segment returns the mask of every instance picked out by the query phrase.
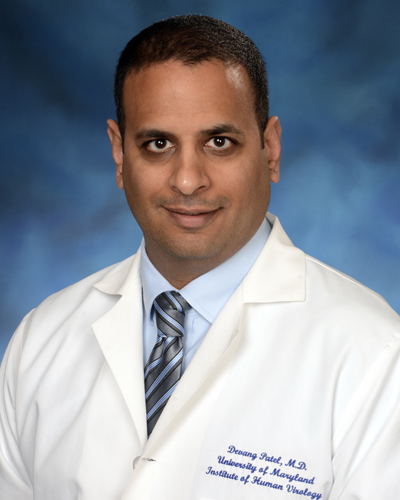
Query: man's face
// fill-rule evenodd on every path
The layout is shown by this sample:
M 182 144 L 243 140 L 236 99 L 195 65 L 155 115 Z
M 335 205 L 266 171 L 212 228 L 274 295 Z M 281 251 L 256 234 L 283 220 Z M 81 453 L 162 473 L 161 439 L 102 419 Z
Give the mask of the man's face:
M 110 119 L 108 129 L 117 170 L 117 184 L 125 193 L 130 208 L 143 232 L 148 256 L 155 266 L 171 282 L 169 274 L 178 273 L 183 269 L 193 269 L 191 280 L 225 261 L 247 243 L 259 228 L 267 211 L 270 197 L 270 180 L 277 182 L 279 178 L 280 128 L 276 117 L 270 118 L 264 136 L 265 148 L 261 147 L 260 135 L 254 111 L 253 93 L 247 72 L 241 67 L 227 67 L 219 61 L 207 62 L 188 67 L 177 61 L 169 61 L 127 75 L 124 87 L 124 107 L 126 122 L 123 148 L 117 124 Z

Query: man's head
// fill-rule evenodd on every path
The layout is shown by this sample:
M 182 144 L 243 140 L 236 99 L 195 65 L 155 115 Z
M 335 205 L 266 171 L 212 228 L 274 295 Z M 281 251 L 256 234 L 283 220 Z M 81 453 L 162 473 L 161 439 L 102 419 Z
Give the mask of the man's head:
M 260 120 L 255 110 L 254 85 L 245 66 L 237 62 L 227 61 L 211 56 L 190 64 L 175 57 L 141 64 L 139 69 L 121 71 L 121 60 L 119 66 L 120 74 L 124 74 L 121 101 L 124 112 L 124 136 L 115 120 L 108 120 L 108 134 L 111 142 L 118 186 L 124 190 L 130 208 L 143 232 L 148 256 L 155 266 L 171 284 L 179 288 L 227 260 L 248 242 L 260 226 L 266 214 L 270 197 L 270 183 L 279 181 L 280 127 L 277 117 L 268 118 L 260 138 Z M 215 26 L 219 26 L 219 21 L 205 19 Z M 215 31 L 215 43 L 219 43 Z
M 180 61 L 186 65 L 195 65 L 206 61 L 219 60 L 227 66 L 243 66 L 249 75 L 252 86 L 254 103 L 254 109 L 261 136 L 262 137 L 268 118 L 269 111 L 268 88 L 265 66 L 260 53 L 252 40 L 239 30 L 222 21 L 205 16 L 197 15 L 188 15 L 165 19 L 150 26 L 131 39 L 121 54 L 117 67 L 114 86 L 114 95 L 116 106 L 117 119 L 122 137 L 124 137 L 125 121 L 123 94 L 125 80 L 131 71 L 137 72 L 150 66 L 168 61 Z

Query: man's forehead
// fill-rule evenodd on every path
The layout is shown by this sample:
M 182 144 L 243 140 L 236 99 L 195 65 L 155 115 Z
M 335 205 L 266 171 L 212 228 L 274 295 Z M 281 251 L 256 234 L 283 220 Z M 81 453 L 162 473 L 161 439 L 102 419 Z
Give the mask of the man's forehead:
M 245 68 L 239 65 L 227 65 L 218 60 L 207 61 L 194 65 L 188 65 L 176 60 L 170 60 L 165 62 L 152 65 L 137 72 L 132 72 L 125 82 L 123 99 L 126 121 L 135 127 L 137 132 L 147 129 L 155 129 L 171 131 L 181 129 L 180 119 L 190 120 L 186 124 L 186 133 L 190 129 L 198 131 L 208 128 L 214 128 L 221 123 L 228 123 L 242 129 L 246 122 L 256 122 L 254 107 L 254 95 L 250 79 Z
M 155 62 L 138 68 L 132 68 L 126 75 L 124 83 L 124 90 L 126 87 L 126 83 L 129 79 L 131 82 L 135 80 L 135 77 L 147 74 L 152 78 L 157 79 L 155 69 L 170 68 L 173 68 L 173 66 L 193 69 L 210 66 L 211 65 L 223 68 L 227 80 L 231 85 L 238 86 L 249 84 L 250 88 L 252 87 L 250 77 L 246 68 L 237 62 L 226 62 L 216 58 L 202 60 L 194 63 L 192 62 L 188 63 L 183 60 L 174 58 L 159 62 Z M 172 69 L 171 70 L 171 77 L 172 75 Z

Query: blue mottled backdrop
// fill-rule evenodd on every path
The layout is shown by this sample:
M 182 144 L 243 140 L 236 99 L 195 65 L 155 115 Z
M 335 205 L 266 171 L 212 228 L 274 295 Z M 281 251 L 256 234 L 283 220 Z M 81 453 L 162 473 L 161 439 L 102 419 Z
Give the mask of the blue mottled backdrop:
M 400 130 L 400 4 L 397 0 L 242 0 L 3 0 L 0 5 L 1 139 L 1 207 L 0 358 L 21 317 L 50 294 L 135 252 L 142 236 L 129 211 L 123 195 L 115 186 L 114 167 L 106 134 L 106 118 L 113 117 L 112 84 L 115 63 L 126 42 L 141 29 L 154 21 L 177 14 L 200 13 L 220 18 L 241 29 L 255 40 L 268 64 L 272 113 L 279 115 L 283 129 L 283 152 L 281 182 L 273 188 L 270 210 L 279 216 L 291 239 L 308 253 L 353 277 L 380 293 L 400 313 L 400 172 L 399 168 Z

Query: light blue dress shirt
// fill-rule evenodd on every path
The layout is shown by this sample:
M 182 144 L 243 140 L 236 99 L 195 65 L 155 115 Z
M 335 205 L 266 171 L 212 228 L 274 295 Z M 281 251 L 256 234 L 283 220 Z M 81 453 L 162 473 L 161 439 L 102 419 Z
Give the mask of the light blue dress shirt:
M 249 242 L 228 260 L 205 274 L 198 277 L 180 290 L 173 287 L 158 271 L 150 261 L 146 253 L 144 239 L 141 244 L 142 255 L 140 269 L 143 291 L 143 344 L 144 366 L 146 364 L 157 338 L 153 304 L 154 300 L 160 293 L 170 290 L 177 290 L 191 306 L 185 315 L 185 333 L 182 340 L 183 346 L 183 358 L 182 373 L 186 369 L 212 324 L 233 293 L 242 281 L 256 260 L 268 238 L 271 229 L 269 224 L 265 218 L 259 229 Z

